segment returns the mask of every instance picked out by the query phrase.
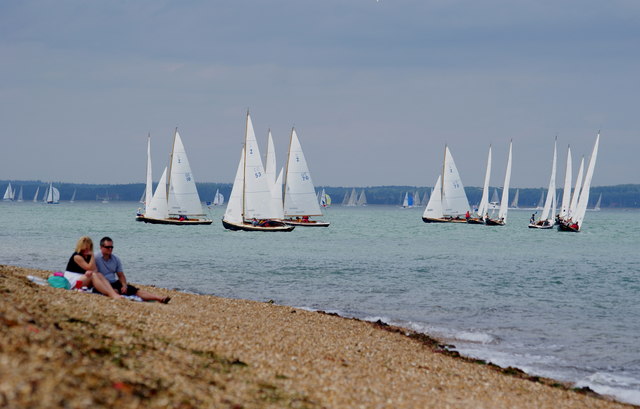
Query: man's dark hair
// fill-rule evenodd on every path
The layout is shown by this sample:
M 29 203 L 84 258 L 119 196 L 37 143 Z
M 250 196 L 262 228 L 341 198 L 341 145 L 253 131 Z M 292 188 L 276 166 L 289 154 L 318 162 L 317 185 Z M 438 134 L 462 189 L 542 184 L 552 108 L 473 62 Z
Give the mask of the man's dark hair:
M 100 240 L 100 245 L 101 247 L 104 246 L 105 242 L 109 241 L 112 242 L 114 241 L 110 238 L 111 237 L 106 236 L 104 237 Z

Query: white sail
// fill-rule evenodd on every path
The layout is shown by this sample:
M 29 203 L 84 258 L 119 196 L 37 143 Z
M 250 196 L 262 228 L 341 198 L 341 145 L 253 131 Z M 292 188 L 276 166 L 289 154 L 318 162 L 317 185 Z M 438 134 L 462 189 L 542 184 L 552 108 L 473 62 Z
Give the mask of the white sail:
M 441 200 L 441 196 L 437 192 L 441 190 L 441 176 L 438 176 L 437 182 L 434 187 L 434 191 L 437 194 L 431 194 L 423 215 L 424 218 L 440 219 L 443 218 L 443 212 Z
M 219 206 L 224 204 L 224 196 L 219 191 L 219 189 L 216 189 L 216 194 L 215 192 L 214 198 L 212 204 L 215 206 Z
M 507 218 L 508 207 L 509 191 L 509 187 L 511 174 L 512 162 L 512 142 L 510 142 L 509 149 L 508 159 L 504 182 L 499 212 L 498 216 L 501 221 L 506 224 Z
M 147 153 L 147 157 L 146 180 L 146 184 L 144 196 L 145 212 L 147 211 L 153 196 L 153 189 L 152 168 L 150 138 L 150 134 L 148 136 Z
M 155 219 L 167 219 L 169 215 L 168 211 L 167 194 L 167 183 L 166 179 L 167 175 L 167 168 L 165 167 L 155 192 L 146 206 L 145 217 Z
M 358 199 L 357 193 L 355 188 L 352 188 L 352 189 L 351 193 L 349 197 L 349 201 L 347 202 L 346 206 L 356 206 L 357 202 L 357 197 Z
M 493 194 L 490 202 L 489 202 L 492 206 L 493 208 L 497 208 L 500 202 L 500 200 L 497 188 L 494 188 Z
M 574 221 L 578 223 L 579 229 L 582 227 L 582 223 L 586 212 L 590 191 L 590 186 L 593 175 L 598 152 L 598 149 L 600 134 L 598 133 L 589 162 L 588 168 L 583 183 L 577 207 L 575 212 Z
M 34 203 L 37 202 L 38 197 L 39 193 L 39 186 L 38 186 L 34 195 L 33 201 Z
M 593 210 L 598 211 L 602 210 L 601 209 L 601 204 L 602 194 L 600 194 L 598 199 L 595 205 Z
M 568 214 L 570 206 L 571 196 L 572 167 L 572 160 L 570 147 L 568 147 L 565 171 L 565 176 L 563 190 L 562 200 L 560 212 L 560 217 L 564 219 Z
M 402 207 L 404 208 L 408 208 L 409 206 L 408 192 L 405 192 L 405 194 L 403 200 Z
M 442 179 L 442 199 L 443 215 L 452 217 L 464 216 L 469 209 L 469 203 L 458 171 L 451 153 L 447 145 L 445 148 L 445 155 Z
M 551 173 L 546 199 L 543 210 L 541 214 L 540 220 L 543 221 L 552 219 L 554 215 L 552 213 L 550 216 L 552 206 L 555 198 L 555 185 L 556 175 L 557 153 L 557 142 L 555 142 L 554 147 Z
M 365 190 L 363 189 L 360 194 L 357 200 L 356 205 L 359 206 L 366 206 L 367 204 L 367 198 L 365 192 Z
M 519 194 L 519 189 L 517 189 L 512 202 L 511 204 L 511 208 L 518 208 Z
M 17 200 L 17 202 L 23 202 L 23 188 L 21 185 Z
M 569 218 L 574 218 L 576 211 L 581 190 L 583 177 L 584 167 L 584 157 L 582 157 L 575 186 L 571 200 L 568 215 Z
M 413 206 L 420 206 L 422 205 L 418 191 L 417 192 L 417 189 L 413 195 Z
M 70 200 L 70 203 L 74 203 L 75 201 L 76 193 L 76 189 L 74 189 L 74 191 Z
M 223 219 L 228 222 L 238 224 L 243 224 L 243 202 L 245 159 L 245 151 L 243 147 L 240 159 L 231 193 L 228 201 L 226 210 Z
M 267 150 L 266 154 L 265 167 L 265 173 L 270 184 L 275 184 L 276 180 L 276 158 L 274 145 L 271 131 L 269 129 L 268 135 Z
M 47 193 L 45 197 L 45 202 L 49 204 L 55 204 L 59 203 L 60 195 L 60 193 L 58 189 L 52 186 L 51 182 L 50 185 L 47 191 Z
M 350 192 L 348 191 L 346 191 L 342 202 L 342 205 L 347 205 L 349 201 L 350 196 Z
M 271 187 L 272 203 L 271 203 L 274 214 L 273 218 L 280 219 L 284 219 L 283 194 L 283 175 L 284 169 L 281 169 L 275 181 Z
M 279 212 L 271 207 L 271 190 L 266 176 L 252 122 L 249 113 L 247 113 L 247 121 L 245 137 L 245 171 L 244 194 L 244 214 L 245 220 L 254 218 L 259 219 L 271 219 L 278 218 Z
M 425 191 L 421 202 L 422 203 L 426 205 L 428 203 L 429 199 L 429 195 L 427 191 Z
M 169 207 L 169 216 L 176 216 L 183 215 L 189 217 L 200 217 L 205 216 L 203 212 L 202 206 L 190 165 L 186 153 L 185 149 L 177 129 L 174 135 L 174 141 L 171 158 L 169 177 L 169 195 L 168 199 Z
M 544 205 L 545 197 L 544 192 L 544 188 L 541 192 L 541 194 L 538 203 L 536 207 L 536 210 L 542 210 Z
M 13 200 L 14 193 L 10 182 L 9 184 L 5 191 L 3 198 L 4 201 L 9 201 Z
M 321 216 L 322 214 L 315 196 L 315 191 L 305 156 L 303 152 L 297 134 L 292 128 L 287 165 L 287 171 L 285 181 L 285 187 L 284 210 L 285 216 Z
M 49 194 L 49 187 L 47 187 L 45 191 L 45 193 L 43 197 L 43 202 L 45 203 L 47 202 L 47 198 Z
M 484 181 L 482 194 L 480 202 L 478 207 L 477 214 L 479 218 L 483 218 L 487 212 L 488 208 L 488 196 L 490 177 L 492 162 L 492 149 L 490 144 L 489 149 Z

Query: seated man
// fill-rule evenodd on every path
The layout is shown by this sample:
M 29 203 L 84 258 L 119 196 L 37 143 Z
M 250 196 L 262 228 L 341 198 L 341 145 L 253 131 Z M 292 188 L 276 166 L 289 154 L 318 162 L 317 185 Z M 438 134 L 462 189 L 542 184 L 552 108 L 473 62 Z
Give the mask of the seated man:
M 166 304 L 170 301 L 170 297 L 162 297 L 140 289 L 128 284 L 124 274 L 121 262 L 119 258 L 113 254 L 113 243 L 112 239 L 108 237 L 103 237 L 100 242 L 100 252 L 95 254 L 95 261 L 98 271 L 108 280 L 115 291 L 124 295 L 136 295 L 145 301 L 158 301 Z

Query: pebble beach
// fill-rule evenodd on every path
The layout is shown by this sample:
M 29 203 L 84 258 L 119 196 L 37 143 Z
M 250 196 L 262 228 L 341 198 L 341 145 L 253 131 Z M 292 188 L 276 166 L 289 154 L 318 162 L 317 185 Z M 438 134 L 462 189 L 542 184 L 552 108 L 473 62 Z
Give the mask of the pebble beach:
M 102 296 L 38 285 L 28 280 L 27 275 L 45 278 L 52 272 L 1 265 L 0 273 L 0 407 L 15 408 L 111 408 L 366 408 L 631 408 L 636 406 L 616 402 L 604 396 L 549 379 L 531 377 L 515 369 L 503 369 L 481 361 L 460 357 L 454 350 L 427 336 L 384 324 L 368 322 L 262 302 L 250 301 L 191 294 L 153 287 L 141 287 L 173 298 L 168 305 L 108 299 Z

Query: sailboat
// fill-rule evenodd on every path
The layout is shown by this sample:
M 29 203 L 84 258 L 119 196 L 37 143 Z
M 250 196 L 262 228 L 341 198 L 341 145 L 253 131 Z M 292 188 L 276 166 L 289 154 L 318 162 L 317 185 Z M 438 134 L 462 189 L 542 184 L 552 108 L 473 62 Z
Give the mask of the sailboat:
M 137 216 L 135 220 L 155 224 L 192 225 L 208 225 L 213 222 L 203 212 L 202 205 L 196 187 L 195 182 L 181 137 L 175 129 L 173 143 L 168 171 L 165 169 L 155 192 L 151 196 L 152 184 L 151 179 L 150 136 L 148 140 L 147 183 L 145 196 L 146 204 L 144 214 Z
M 426 207 L 422 218 L 425 223 L 440 223 L 445 222 L 466 223 L 465 215 L 469 210 L 469 203 L 456 166 L 448 146 L 445 146 L 442 174 L 438 178 L 434 191 Z
M 219 189 L 216 189 L 216 191 L 214 195 L 214 199 L 210 202 L 207 202 L 208 207 L 209 206 L 213 205 L 214 206 L 220 206 L 224 204 L 224 197 L 219 191 Z
M 349 198 L 345 206 L 356 206 L 357 204 L 357 202 L 358 196 L 355 188 L 352 188 L 352 190 L 349 196 Z
M 405 192 L 404 198 L 403 199 L 402 208 L 412 208 L 414 203 L 413 200 L 414 196 L 408 192 Z
M 75 201 L 76 193 L 76 189 L 74 189 L 74 191 L 70 200 L 70 203 L 74 203 Z
M 341 203 L 343 206 L 348 204 L 350 196 L 350 192 L 349 191 L 345 191 L 345 195 L 344 195 L 342 203 Z
M 500 205 L 500 201 L 498 192 L 497 188 L 494 188 L 493 194 L 490 202 L 489 203 L 488 208 L 489 210 L 493 210 L 498 209 Z
M 596 139 L 589 162 L 588 168 L 583 181 L 580 191 L 580 195 L 574 212 L 568 218 L 561 220 L 558 226 L 558 231 L 564 231 L 579 232 L 583 226 L 583 222 L 586 211 L 589 198 L 590 186 L 594 171 L 597 158 L 600 135 L 598 132 Z
M 571 199 L 571 192 L 572 170 L 572 159 L 570 145 L 567 150 L 567 154 L 565 172 L 565 177 L 563 189 L 562 200 L 560 208 L 559 216 L 560 220 L 566 218 L 569 212 L 570 205 Z
M 292 231 L 295 226 L 290 226 L 275 217 L 280 213 L 278 209 L 272 209 L 271 191 L 263 165 L 249 112 L 247 112 L 244 143 L 234 182 L 222 223 L 225 228 L 231 230 L 256 231 Z
M 38 186 L 34 195 L 33 201 L 34 203 L 37 202 L 39 193 L 39 186 Z
M 506 224 L 507 220 L 509 193 L 508 195 L 511 174 L 512 162 L 512 143 L 510 141 L 508 158 L 507 165 L 500 204 L 498 215 L 498 219 L 494 219 L 488 218 L 485 221 L 486 225 L 491 226 L 503 226 Z
M 153 198 L 152 173 L 151 148 L 151 138 L 149 132 L 148 136 L 147 151 L 146 181 L 145 190 L 142 195 L 140 201 L 145 207 L 143 211 L 139 208 L 136 217 L 136 221 L 144 221 L 145 216 L 150 209 L 150 204 Z M 158 216 L 164 217 L 164 213 L 157 215 Z
M 58 204 L 59 202 L 60 197 L 60 193 L 58 189 L 52 186 L 52 182 L 51 181 L 48 189 L 46 193 L 44 201 L 48 204 Z
M 367 200 L 366 196 L 365 191 L 363 188 L 357 200 L 356 205 L 359 206 L 367 206 Z
M 511 209 L 518 209 L 519 193 L 519 189 L 517 189 L 513 199 L 510 206 Z
M 21 185 L 20 190 L 18 196 L 17 202 L 23 202 L 23 188 Z
M 11 183 L 9 183 L 7 188 L 6 189 L 3 197 L 3 201 L 13 201 L 14 197 L 15 194 L 13 189 L 12 188 Z
M 323 188 L 319 196 L 319 203 L 321 207 L 330 207 L 332 202 L 330 195 L 326 193 L 324 188 Z
M 544 189 L 542 188 L 540 197 L 537 204 L 535 208 L 535 210 L 541 210 L 543 209 L 545 200 Z
M 422 205 L 420 197 L 419 192 L 418 193 L 417 189 L 413 195 L 413 206 L 415 206 L 417 207 Z
M 596 211 L 600 211 L 601 209 L 601 205 L 602 193 L 601 193 L 593 209 L 591 210 Z
M 295 129 L 292 129 L 290 141 L 284 188 L 284 207 L 285 223 L 292 226 L 319 227 L 327 227 L 331 223 L 319 221 L 310 220 L 310 217 L 323 215 L 315 196 L 315 191 L 308 165 Z
M 476 212 L 476 217 L 474 217 L 467 219 L 467 222 L 471 224 L 484 224 L 486 219 L 488 219 L 488 214 L 487 212 L 489 203 L 488 202 L 488 196 L 490 176 L 491 171 L 492 155 L 492 148 L 490 144 L 488 155 L 483 188 L 481 199 Z
M 545 202 L 540 218 L 536 221 L 530 222 L 528 228 L 547 229 L 552 229 L 555 223 L 555 209 L 556 197 L 555 199 L 556 191 L 555 183 L 556 177 L 557 153 L 557 138 L 554 147 L 551 174 Z

